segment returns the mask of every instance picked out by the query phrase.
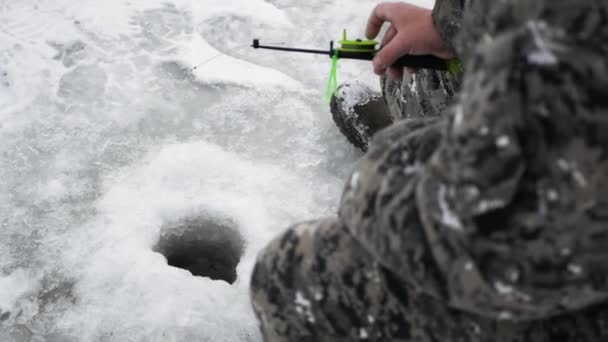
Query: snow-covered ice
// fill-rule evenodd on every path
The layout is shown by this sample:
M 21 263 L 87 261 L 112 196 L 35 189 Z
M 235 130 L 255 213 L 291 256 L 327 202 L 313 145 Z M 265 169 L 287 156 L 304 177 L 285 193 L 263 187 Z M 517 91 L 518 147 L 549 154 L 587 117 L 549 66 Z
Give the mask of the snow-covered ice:
M 257 251 L 292 222 L 334 214 L 342 186 L 358 154 L 335 129 L 322 98 L 330 61 L 320 56 L 292 55 L 247 48 L 253 37 L 264 42 L 323 48 L 346 27 L 352 36 L 362 35 L 367 16 L 376 0 L 129 0 L 21 0 L 0 2 L 0 341 L 67 341 L 261 341 L 249 302 L 248 281 Z M 166 223 L 197 217 L 225 217 L 235 222 L 245 246 L 234 284 L 191 275 L 188 271 L 168 266 L 165 258 L 153 250 Z M 370 64 L 363 62 L 342 62 L 339 81 L 357 79 L 377 88 Z

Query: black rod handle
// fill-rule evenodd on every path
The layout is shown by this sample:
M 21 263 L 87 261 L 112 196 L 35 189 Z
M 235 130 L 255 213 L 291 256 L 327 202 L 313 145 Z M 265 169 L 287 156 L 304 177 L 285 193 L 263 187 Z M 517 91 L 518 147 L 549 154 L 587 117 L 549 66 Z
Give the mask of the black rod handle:
M 408 67 L 416 69 L 424 69 L 445 70 L 449 70 L 449 61 L 442 59 L 432 55 L 405 55 L 398 59 L 393 65 L 404 67 Z
M 445 60 L 432 55 L 405 55 L 398 59 L 393 65 L 395 66 L 408 67 L 418 69 L 448 70 L 448 61 Z M 339 51 L 338 53 L 340 58 L 346 59 L 367 60 L 373 60 L 374 55 L 370 53 L 365 53 L 353 51 Z

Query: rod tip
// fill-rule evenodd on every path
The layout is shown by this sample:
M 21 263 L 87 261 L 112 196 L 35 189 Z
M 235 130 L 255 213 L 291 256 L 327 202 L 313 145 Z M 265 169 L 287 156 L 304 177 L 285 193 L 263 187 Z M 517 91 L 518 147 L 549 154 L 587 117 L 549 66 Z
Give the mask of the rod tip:
M 252 47 L 257 49 L 258 47 L 259 49 L 259 39 L 253 39 L 253 42 Z

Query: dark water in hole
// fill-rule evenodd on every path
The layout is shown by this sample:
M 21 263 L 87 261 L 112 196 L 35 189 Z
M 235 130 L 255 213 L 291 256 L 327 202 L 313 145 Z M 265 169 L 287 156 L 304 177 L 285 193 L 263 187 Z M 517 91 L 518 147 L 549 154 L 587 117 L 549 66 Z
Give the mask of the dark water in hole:
M 244 249 L 244 242 L 237 230 L 237 225 L 227 219 L 202 217 L 200 218 L 188 219 L 175 223 L 164 225 L 160 241 L 154 250 L 166 257 L 169 265 L 190 271 L 195 276 L 207 277 L 215 280 L 222 280 L 231 284 L 235 282 L 237 278 L 236 270 Z

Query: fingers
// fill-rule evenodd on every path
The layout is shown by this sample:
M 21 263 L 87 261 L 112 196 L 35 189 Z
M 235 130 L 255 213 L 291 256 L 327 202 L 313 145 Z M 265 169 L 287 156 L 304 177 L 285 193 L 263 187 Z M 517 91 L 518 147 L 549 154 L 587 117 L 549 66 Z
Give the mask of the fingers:
M 403 68 L 390 66 L 387 70 L 387 76 L 391 79 L 397 81 L 402 79 L 403 75 Z M 383 47 L 389 44 L 393 38 L 397 35 L 397 30 L 393 27 L 395 26 L 391 25 L 385 34 L 383 38 L 382 42 L 380 46 Z
M 380 47 L 383 47 L 387 45 L 396 35 L 398 31 L 396 30 L 394 26 L 391 25 L 385 34 L 382 40 Z
M 393 64 L 401 57 L 411 51 L 411 44 L 407 34 L 400 32 L 385 46 L 377 53 L 373 61 L 374 72 L 379 75 L 385 74 L 387 68 Z
M 380 31 L 383 24 L 387 21 L 392 21 L 392 13 L 391 8 L 396 4 L 388 3 L 383 3 L 376 6 L 369 17 L 366 29 L 366 35 L 367 39 L 372 39 L 376 38 Z

